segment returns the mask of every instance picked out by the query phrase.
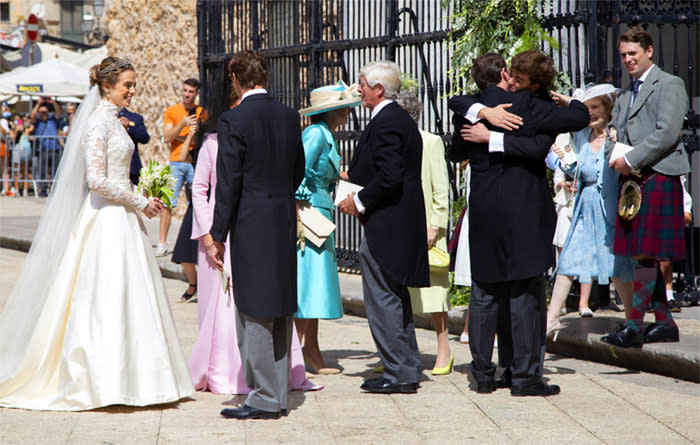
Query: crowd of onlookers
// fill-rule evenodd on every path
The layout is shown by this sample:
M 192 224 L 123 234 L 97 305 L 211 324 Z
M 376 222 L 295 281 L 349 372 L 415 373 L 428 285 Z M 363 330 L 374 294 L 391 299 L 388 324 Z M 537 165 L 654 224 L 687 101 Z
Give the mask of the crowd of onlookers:
M 26 196 L 31 192 L 38 196 L 46 196 L 53 176 L 57 169 L 61 154 L 77 105 L 73 103 L 62 104 L 49 96 L 42 96 L 37 100 L 30 113 L 15 112 L 7 102 L 2 103 L 0 123 L 0 176 L 2 180 L 0 196 Z

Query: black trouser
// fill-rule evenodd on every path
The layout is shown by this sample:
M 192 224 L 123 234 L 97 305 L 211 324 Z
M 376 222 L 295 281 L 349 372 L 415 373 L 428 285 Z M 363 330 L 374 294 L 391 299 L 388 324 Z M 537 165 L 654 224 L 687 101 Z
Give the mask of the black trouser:
M 470 348 L 473 357 L 472 368 L 475 379 L 480 382 L 492 380 L 496 368 L 491 359 L 493 348 L 494 333 L 499 332 L 499 364 L 512 372 L 513 386 L 520 387 L 532 384 L 539 380 L 542 376 L 545 347 L 546 315 L 546 302 L 544 290 L 544 277 L 540 275 L 531 278 L 497 283 L 485 283 L 473 282 L 469 308 L 469 326 Z

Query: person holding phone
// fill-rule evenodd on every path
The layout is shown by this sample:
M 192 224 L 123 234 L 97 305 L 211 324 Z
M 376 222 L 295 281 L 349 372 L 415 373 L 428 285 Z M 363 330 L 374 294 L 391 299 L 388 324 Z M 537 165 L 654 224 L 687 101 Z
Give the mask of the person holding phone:
M 177 206 L 180 191 L 185 183 L 192 184 L 194 176 L 194 169 L 192 159 L 189 152 L 193 148 L 192 137 L 186 145 L 187 134 L 196 131 L 198 119 L 202 108 L 196 105 L 195 101 L 199 93 L 199 81 L 194 78 L 188 78 L 183 82 L 181 102 L 167 109 L 164 114 L 163 138 L 166 143 L 170 144 L 170 165 L 176 182 L 173 192 L 174 196 L 171 200 L 172 208 Z M 164 256 L 167 252 L 166 240 L 172 217 L 171 209 L 166 207 L 161 213 L 160 222 L 160 233 L 159 242 L 156 249 L 156 256 Z M 181 155 L 183 150 L 187 152 L 183 159 Z
M 35 145 L 35 165 L 38 163 L 39 176 L 32 179 L 39 180 L 39 196 L 45 197 L 48 196 L 48 186 L 57 168 L 60 159 L 61 147 L 59 140 L 59 121 L 61 113 L 61 109 L 58 103 L 53 99 L 46 96 L 42 96 L 33 109 L 30 116 L 34 129 L 31 140 L 36 140 Z

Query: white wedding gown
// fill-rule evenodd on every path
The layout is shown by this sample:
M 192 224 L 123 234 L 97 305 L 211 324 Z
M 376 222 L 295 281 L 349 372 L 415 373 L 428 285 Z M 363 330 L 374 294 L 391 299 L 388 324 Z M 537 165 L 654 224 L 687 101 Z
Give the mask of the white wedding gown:
M 82 142 L 90 191 L 85 199 L 62 257 L 58 258 L 58 272 L 42 307 L 25 309 L 40 311 L 27 348 L 17 357 L 12 357 L 18 365 L 0 374 L 0 406 L 42 410 L 84 410 L 116 404 L 140 406 L 177 401 L 195 392 L 181 348 L 159 269 L 138 211 L 146 206 L 148 200 L 134 192 L 129 180 L 130 163 L 134 145 L 117 118 L 118 108 L 102 99 L 88 122 Z

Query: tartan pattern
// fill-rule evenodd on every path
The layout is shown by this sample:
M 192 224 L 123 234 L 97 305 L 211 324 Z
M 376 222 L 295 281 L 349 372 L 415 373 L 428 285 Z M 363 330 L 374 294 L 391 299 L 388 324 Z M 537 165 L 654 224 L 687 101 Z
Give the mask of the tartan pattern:
M 631 221 L 624 221 L 618 215 L 617 220 L 614 247 L 614 254 L 624 256 L 646 256 L 660 259 L 679 260 L 684 258 L 685 252 L 682 190 L 679 177 L 655 173 L 642 187 L 642 204 L 636 217 Z
M 670 327 L 676 326 L 668 307 L 665 290 L 665 283 L 657 262 L 652 265 L 647 265 L 637 264 L 635 270 L 634 293 L 630 315 L 626 324 L 634 330 L 639 332 L 642 328 L 644 316 L 650 304 L 654 311 L 656 322 L 665 326 Z

